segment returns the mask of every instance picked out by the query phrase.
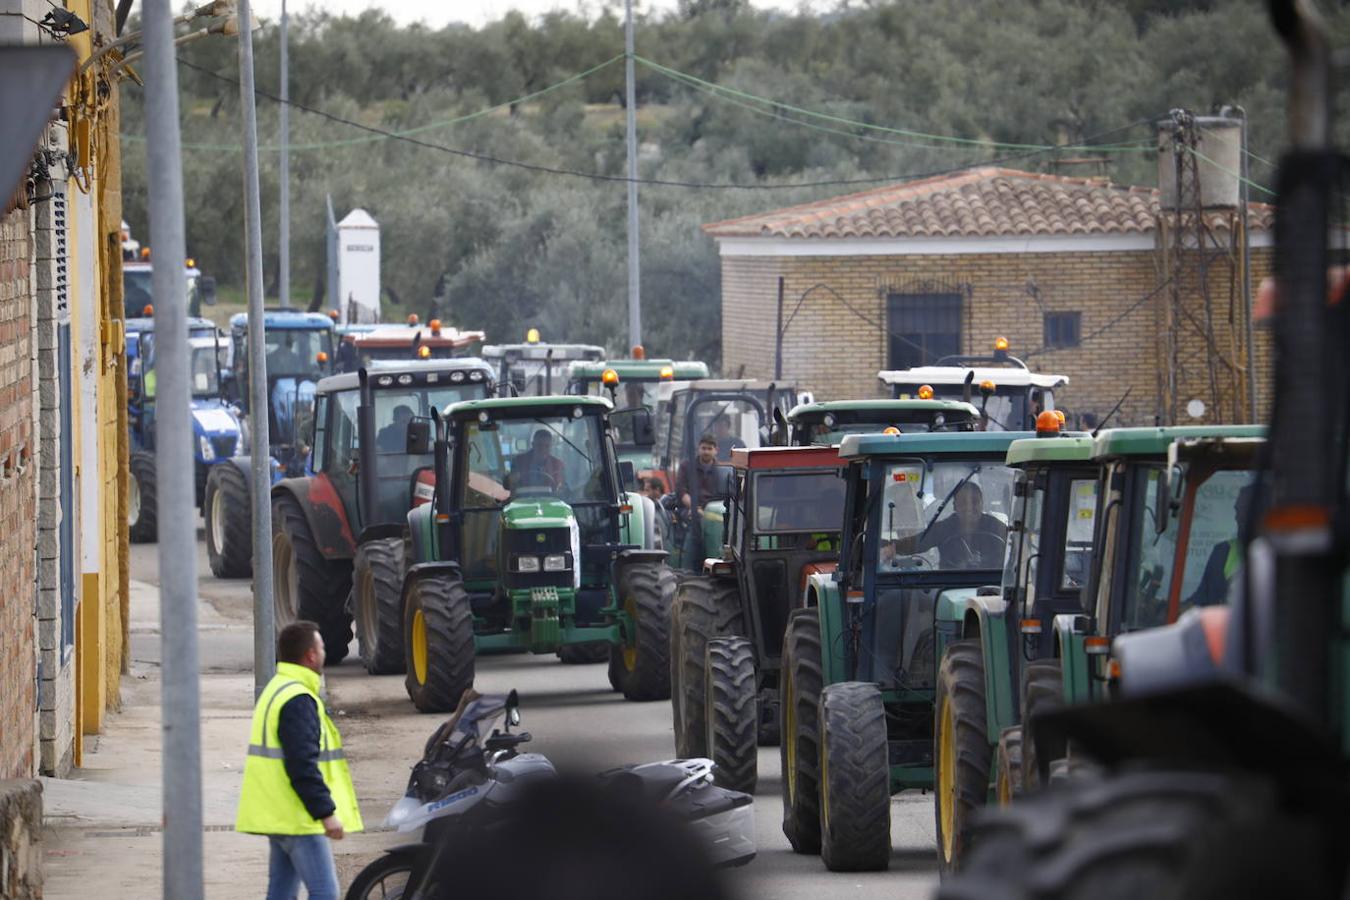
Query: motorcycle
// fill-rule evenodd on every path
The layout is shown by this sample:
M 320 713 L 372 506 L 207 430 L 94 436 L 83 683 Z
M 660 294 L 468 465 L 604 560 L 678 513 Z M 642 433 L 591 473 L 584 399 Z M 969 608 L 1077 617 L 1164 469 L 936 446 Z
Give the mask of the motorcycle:
M 387 816 L 384 825 L 405 834 L 421 830 L 420 841 L 391 847 L 360 871 L 347 891 L 346 900 L 392 899 L 427 900 L 437 896 L 435 876 L 442 853 L 464 839 L 509 826 L 511 807 L 538 782 L 557 778 L 557 771 L 545 756 L 518 750 L 533 739 L 529 732 L 511 732 L 520 722 L 518 694 L 482 695 L 468 690 L 454 713 L 428 738 L 422 758 L 414 765 L 406 791 Z M 693 829 L 713 867 L 741 866 L 755 857 L 752 796 L 713 785 L 713 763 L 706 759 L 688 759 L 623 766 L 598 775 L 597 789 L 611 790 L 664 808 Z

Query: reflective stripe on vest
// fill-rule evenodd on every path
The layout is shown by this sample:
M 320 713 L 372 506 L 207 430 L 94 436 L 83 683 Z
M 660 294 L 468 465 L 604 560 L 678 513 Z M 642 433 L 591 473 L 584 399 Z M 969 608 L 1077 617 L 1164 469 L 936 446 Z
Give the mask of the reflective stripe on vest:
M 1223 577 L 1230 581 L 1240 566 L 1242 556 L 1241 549 L 1238 540 L 1234 539 L 1229 542 L 1229 546 L 1223 569 Z

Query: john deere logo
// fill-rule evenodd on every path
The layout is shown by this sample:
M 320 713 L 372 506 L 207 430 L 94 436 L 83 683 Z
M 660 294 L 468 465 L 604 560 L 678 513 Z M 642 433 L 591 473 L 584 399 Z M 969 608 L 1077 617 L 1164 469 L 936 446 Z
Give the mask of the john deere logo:
M 545 533 L 537 533 L 536 537 L 536 541 L 541 544 L 545 542 L 547 538 Z

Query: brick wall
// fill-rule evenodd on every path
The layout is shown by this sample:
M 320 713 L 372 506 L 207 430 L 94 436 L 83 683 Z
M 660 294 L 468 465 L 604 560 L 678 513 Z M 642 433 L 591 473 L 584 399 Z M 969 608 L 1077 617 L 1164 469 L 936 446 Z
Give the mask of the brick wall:
M 729 375 L 772 376 L 778 276 L 785 277 L 783 375 L 825 400 L 884 395 L 875 373 L 889 365 L 885 298 L 891 291 L 956 290 L 963 294 L 962 353 L 987 356 L 997 335 L 1008 337 L 1014 355 L 1022 356 L 1033 371 L 1067 375 L 1071 383 L 1057 394 L 1056 404 L 1072 413 L 1105 414 L 1132 387 L 1116 424 L 1151 424 L 1159 410 L 1163 386 L 1159 379 L 1167 358 L 1161 323 L 1168 299 L 1165 290 L 1146 300 L 1159 286 L 1160 257 L 1151 250 L 910 256 L 723 256 L 723 372 Z M 1081 312 L 1081 346 L 1063 349 L 1043 348 L 1044 312 Z M 1258 385 L 1269 397 L 1269 331 L 1257 326 Z M 1253 253 L 1253 287 L 1269 269 L 1269 250 L 1259 249 Z M 1229 311 L 1227 285 L 1211 287 L 1211 296 L 1225 321 Z M 1245 362 L 1245 330 L 1240 319 L 1232 326 Z M 1191 284 L 1182 301 L 1190 306 L 1199 302 Z M 1218 333 L 1226 351 L 1230 333 L 1221 321 Z M 1204 375 L 1193 366 L 1187 374 Z M 1187 346 L 1193 360 L 1198 350 Z
M 32 456 L 33 372 L 31 329 L 32 324 L 30 210 L 18 210 L 0 218 L 0 557 L 5 563 L 0 569 L 0 779 L 29 776 L 35 773 L 35 689 L 36 643 L 34 607 L 35 461 Z

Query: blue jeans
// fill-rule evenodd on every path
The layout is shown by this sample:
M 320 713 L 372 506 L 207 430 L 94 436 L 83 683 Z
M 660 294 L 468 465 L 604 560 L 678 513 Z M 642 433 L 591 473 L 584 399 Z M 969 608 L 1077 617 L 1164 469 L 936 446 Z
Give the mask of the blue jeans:
M 269 835 L 270 856 L 267 900 L 296 900 L 302 882 L 306 886 L 308 900 L 339 900 L 339 887 L 336 869 L 329 839 L 323 834 L 310 835 Z

